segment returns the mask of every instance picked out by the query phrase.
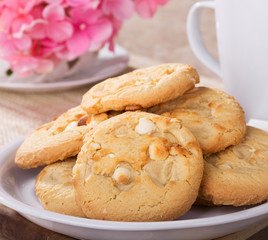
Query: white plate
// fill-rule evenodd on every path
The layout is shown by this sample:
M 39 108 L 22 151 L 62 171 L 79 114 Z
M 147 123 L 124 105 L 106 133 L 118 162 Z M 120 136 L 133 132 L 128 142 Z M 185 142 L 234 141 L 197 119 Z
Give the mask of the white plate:
M 243 229 L 257 222 L 268 218 L 268 203 L 267 201 L 259 205 L 248 207 L 233 207 L 229 206 L 215 207 L 199 207 L 195 206 L 186 214 L 177 220 L 173 221 L 140 223 L 136 222 L 120 222 L 96 220 L 86 219 L 68 216 L 44 210 L 40 204 L 35 194 L 34 185 L 36 177 L 41 168 L 28 170 L 24 170 L 17 167 L 14 163 L 15 152 L 21 143 L 22 139 L 5 146 L 0 151 L 0 203 L 17 211 L 31 221 L 39 225 L 54 231 L 80 239 L 101 239 L 106 240 L 135 239 L 154 239 L 158 240 L 166 239 L 187 240 L 210 239 L 226 235 Z M 268 122 L 261 121 L 261 124 L 263 129 L 268 129 Z M 253 121 L 253 125 L 258 127 L 258 121 Z
M 90 65 L 88 69 L 84 70 L 79 73 L 64 79 L 63 81 L 50 82 L 44 83 L 29 83 L 7 82 L 0 82 L 0 89 L 22 92 L 51 92 L 64 90 L 71 89 L 99 81 L 119 73 L 124 70 L 127 66 L 129 58 L 128 53 L 122 46 L 116 45 L 114 53 L 109 51 L 107 47 L 103 48 L 99 53 L 97 59 L 94 63 Z

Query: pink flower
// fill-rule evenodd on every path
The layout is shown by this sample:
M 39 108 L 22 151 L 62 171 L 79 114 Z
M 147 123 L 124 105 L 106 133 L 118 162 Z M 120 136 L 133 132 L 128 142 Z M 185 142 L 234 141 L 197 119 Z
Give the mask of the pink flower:
M 77 58 L 78 56 L 75 54 L 71 52 L 70 51 L 67 47 L 66 45 L 65 48 L 64 46 L 61 50 L 60 48 L 60 51 L 55 52 L 55 55 L 58 59 L 63 60 L 71 61 Z
M 25 51 L 30 49 L 32 42 L 31 38 L 30 38 L 26 35 L 22 36 L 23 37 L 16 39 L 18 38 L 14 38 L 12 41 L 19 51 Z
M 131 17 L 134 11 L 134 4 L 132 0 L 103 0 L 102 7 L 102 11 L 107 15 L 112 15 L 119 20 L 123 20 L 127 19 Z
M 75 30 L 73 36 L 67 40 L 67 47 L 72 54 L 78 56 L 86 52 L 91 47 L 95 50 L 102 45 L 109 39 L 112 33 L 112 25 L 110 21 L 106 18 L 102 18 L 102 14 L 101 11 L 93 9 L 86 9 L 88 10 L 82 9 L 75 8 L 77 9 L 71 9 L 70 14 Z
M 46 2 L 50 4 L 61 4 L 63 6 L 68 7 L 66 6 L 77 7 L 83 7 L 81 6 L 88 8 L 94 8 L 95 10 L 102 0 L 43 0 Z
M 73 33 L 73 28 L 72 24 L 68 21 L 67 20 L 66 21 L 64 8 L 60 5 L 56 4 L 53 4 L 46 6 L 43 11 L 42 14 L 44 21 L 35 25 L 31 30 L 31 36 L 37 39 L 41 39 L 46 37 L 56 42 L 60 42 L 65 41 L 71 37 Z
M 8 8 L 4 7 L 3 6 L 0 17 L 0 22 L 1 30 L 2 32 L 9 33 L 14 19 L 16 19 L 18 16 L 18 14 L 14 11 Z
M 10 41 L 12 40 L 7 37 L 9 36 L 3 33 L 0 33 L 0 37 L 1 53 L 1 57 L 3 58 L 7 58 L 5 57 L 11 56 L 17 53 L 17 49 L 13 41 Z
M 36 41 L 35 41 L 32 48 L 32 55 L 39 58 L 45 58 L 53 56 L 53 54 L 57 53 L 57 52 L 61 51 L 65 48 L 65 44 L 61 43 L 57 43 L 49 39 L 44 39 Z
M 30 22 L 32 21 L 32 17 L 29 13 L 32 9 L 34 2 L 35 1 L 25 1 L 21 0 L 19 1 L 11 0 L 5 2 L 5 5 L 2 5 L 2 9 L 0 19 L 0 23 L 2 27 L 2 31 L 7 32 L 5 33 L 13 32 L 13 33 L 19 30 L 20 27 L 26 22 Z
M 19 1 L 12 0 L 6 2 L 2 5 L 2 9 L 0 21 L 0 25 L 2 25 L 2 31 L 7 34 L 5 41 L 7 41 L 5 45 L 13 46 L 17 48 L 17 50 L 23 51 L 28 50 L 31 46 L 32 41 L 30 37 L 26 35 L 21 34 L 18 36 L 16 36 L 17 32 L 20 31 L 21 27 L 31 23 L 33 19 L 31 15 L 27 13 L 32 10 L 35 1 L 30 0 L 30 1 L 19 0 Z M 9 48 L 2 50 L 5 52 L 4 55 L 10 55 L 10 51 L 11 47 L 7 47 Z
M 109 45 L 109 49 L 110 51 L 114 51 L 114 42 L 113 40 L 118 33 L 122 26 L 123 22 L 123 21 L 117 19 L 112 17 L 110 17 L 110 21 L 112 22 L 113 27 L 112 36 L 111 34 L 109 41 L 108 39 Z
M 26 51 L 30 49 L 32 41 L 31 40 L 28 36 L 23 36 L 23 37 L 18 39 L 16 38 L 12 38 L 11 36 L 1 33 L 0 34 L 0 40 L 1 50 L 1 54 L 3 58 L 7 58 L 15 54 L 17 54 L 18 51 Z
M 145 18 L 151 18 L 157 10 L 158 5 L 164 5 L 170 0 L 136 0 L 135 3 L 135 8 L 136 12 L 142 17 Z
M 92 8 L 96 9 L 99 4 L 100 4 L 101 0 L 65 0 L 68 5 L 74 7 L 79 7 L 86 6 L 88 8 Z
M 60 4 L 65 1 L 63 0 L 44 0 L 44 2 L 51 4 Z
M 18 76 L 23 78 L 28 76 L 33 72 L 35 72 L 41 74 L 45 74 L 49 73 L 53 70 L 54 66 L 54 65 L 53 61 L 46 59 L 39 59 L 31 56 L 17 55 L 10 59 L 10 64 L 12 69 L 15 73 Z
M 23 77 L 27 76 L 33 72 L 40 73 L 49 73 L 61 60 L 73 60 L 88 51 L 95 51 L 101 48 L 104 44 L 108 43 L 111 51 L 114 47 L 113 40 L 120 30 L 124 20 L 130 18 L 135 10 L 143 17 L 147 18 L 153 16 L 159 5 L 164 5 L 169 0 L 0 0 L 0 39 L 1 57 L 8 61 L 12 69 L 18 76 Z
M 11 31 L 14 38 L 21 38 L 24 33 L 22 30 L 23 29 L 27 26 L 31 24 L 33 21 L 33 17 L 30 15 L 22 15 L 24 16 L 19 16 L 15 19 L 14 19 L 11 27 Z
M 37 1 L 35 0 L 7 0 L 9 1 L 5 1 L 5 6 L 6 6 L 14 11 L 17 11 L 18 14 L 28 14 L 32 9 Z

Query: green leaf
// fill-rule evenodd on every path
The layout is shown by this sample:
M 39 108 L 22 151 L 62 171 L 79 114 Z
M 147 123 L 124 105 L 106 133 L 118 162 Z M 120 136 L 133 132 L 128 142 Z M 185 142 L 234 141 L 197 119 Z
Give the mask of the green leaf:
M 7 77 L 8 76 L 11 76 L 13 73 L 14 72 L 10 69 L 9 68 L 6 72 Z

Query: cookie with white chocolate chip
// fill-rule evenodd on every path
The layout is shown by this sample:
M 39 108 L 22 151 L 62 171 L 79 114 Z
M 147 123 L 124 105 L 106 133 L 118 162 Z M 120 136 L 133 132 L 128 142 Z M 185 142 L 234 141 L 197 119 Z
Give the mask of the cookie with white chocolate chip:
M 168 102 L 160 104 L 149 109 L 147 111 L 157 114 L 162 114 L 166 116 L 177 118 L 182 120 L 182 124 L 190 130 L 195 136 L 199 142 L 204 154 L 214 153 L 223 150 L 229 146 L 238 144 L 245 135 L 246 125 L 243 110 L 237 101 L 231 96 L 222 91 L 205 87 L 197 87 L 182 96 Z
M 15 162 L 19 167 L 27 169 L 45 165 L 77 155 L 83 144 L 83 140 L 86 133 L 95 127 L 98 123 L 107 119 L 108 115 L 104 113 L 96 115 L 89 115 L 79 106 L 69 110 L 61 115 L 56 119 L 38 128 L 30 135 L 26 138 L 16 153 Z
M 197 203 L 203 205 L 231 205 L 238 206 L 256 204 L 268 199 L 268 132 L 252 127 L 248 126 L 246 136 L 238 145 L 230 147 L 223 151 L 209 155 L 204 157 L 205 162 L 204 171 L 204 176 L 201 184 Z
M 190 131 L 181 125 L 180 120 L 143 112 L 128 112 L 106 120 L 99 124 L 91 136 L 81 149 L 75 166 L 73 170 L 73 183 L 78 203 L 88 218 L 119 221 L 160 221 L 176 219 L 188 211 L 196 199 L 203 172 L 203 161 L 202 152 L 196 139 Z
M 197 71 L 190 65 L 174 63 L 170 63 L 147 68 L 139 69 L 129 73 L 116 77 L 107 79 L 91 88 L 83 97 L 81 105 L 85 111 L 91 114 L 95 114 L 112 110 L 135 110 L 152 106 L 175 98 L 183 94 L 194 87 L 196 83 L 199 83 L 199 77 Z
M 70 158 L 63 161 L 59 161 L 43 168 L 37 177 L 35 185 L 36 194 L 42 205 L 46 210 L 52 211 L 63 214 L 80 217 L 85 217 L 85 216 L 80 207 L 76 204 L 74 192 L 72 182 L 72 170 L 76 160 L 76 157 Z

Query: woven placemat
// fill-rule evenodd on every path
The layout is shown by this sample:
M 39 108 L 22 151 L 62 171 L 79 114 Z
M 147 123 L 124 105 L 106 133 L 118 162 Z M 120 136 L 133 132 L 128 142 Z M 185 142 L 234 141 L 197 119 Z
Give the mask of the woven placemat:
M 40 93 L 36 94 L 20 93 L 10 92 L 4 91 L 0 91 L 0 146 L 4 144 L 8 143 L 22 136 L 27 135 L 35 129 L 42 124 L 50 121 L 56 116 L 64 112 L 68 109 L 75 106 L 80 104 L 83 93 L 87 91 L 89 87 L 85 87 L 80 89 L 58 93 Z

